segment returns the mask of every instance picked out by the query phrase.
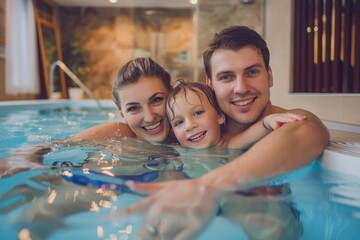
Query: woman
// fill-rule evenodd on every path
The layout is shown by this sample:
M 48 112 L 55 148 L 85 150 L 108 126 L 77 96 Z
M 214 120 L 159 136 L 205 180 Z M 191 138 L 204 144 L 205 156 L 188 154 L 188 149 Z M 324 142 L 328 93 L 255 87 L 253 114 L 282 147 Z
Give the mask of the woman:
M 173 137 L 169 135 L 170 131 L 170 125 L 167 118 L 165 105 L 167 97 L 172 88 L 170 74 L 158 64 L 150 58 L 137 58 L 130 61 L 121 68 L 113 84 L 113 99 L 120 112 L 120 116 L 124 119 L 126 123 L 112 122 L 101 124 L 85 130 L 75 135 L 68 140 L 72 141 L 87 140 L 125 136 L 136 137 L 145 140 L 155 142 L 168 143 L 173 141 Z
M 169 93 L 172 90 L 170 74 L 162 67 L 150 58 L 137 58 L 130 61 L 121 68 L 113 84 L 113 96 L 116 104 L 120 111 L 120 116 L 124 119 L 126 123 L 118 122 L 110 122 L 95 126 L 85 130 L 60 143 L 70 143 L 74 142 L 116 137 L 122 137 L 126 136 L 133 137 L 149 141 L 163 143 L 170 143 L 174 141 L 174 137 L 170 134 L 170 125 L 166 113 L 166 100 Z M 52 143 L 47 143 L 30 146 L 26 146 L 17 150 L 14 154 L 4 159 L 0 163 L 0 178 L 25 170 L 39 168 L 43 168 L 42 161 L 42 156 L 51 151 L 51 147 Z

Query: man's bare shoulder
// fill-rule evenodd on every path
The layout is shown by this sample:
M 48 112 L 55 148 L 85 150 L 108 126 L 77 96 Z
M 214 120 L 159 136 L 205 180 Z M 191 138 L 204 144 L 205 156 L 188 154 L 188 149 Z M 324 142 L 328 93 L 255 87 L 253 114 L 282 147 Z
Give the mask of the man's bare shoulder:
M 269 109 L 269 111 L 264 115 L 267 115 L 275 113 L 284 113 L 288 112 L 296 114 L 301 115 L 307 116 L 307 118 L 313 119 L 318 121 L 319 119 L 316 115 L 309 111 L 304 109 L 298 108 L 293 109 L 289 109 L 281 108 L 282 107 L 272 105 Z

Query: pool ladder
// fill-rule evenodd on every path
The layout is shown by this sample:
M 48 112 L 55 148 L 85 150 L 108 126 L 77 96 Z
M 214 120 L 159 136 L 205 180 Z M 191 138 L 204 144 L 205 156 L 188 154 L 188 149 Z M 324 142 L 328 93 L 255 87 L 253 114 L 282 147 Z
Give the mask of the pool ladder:
M 49 74 L 49 79 L 50 97 L 53 92 L 54 86 L 54 71 L 56 66 L 59 66 L 71 79 L 73 81 L 92 99 L 96 102 L 99 108 L 103 108 L 102 107 L 99 100 L 96 97 L 86 85 L 84 85 L 80 79 L 61 61 L 60 60 L 56 60 L 50 65 Z

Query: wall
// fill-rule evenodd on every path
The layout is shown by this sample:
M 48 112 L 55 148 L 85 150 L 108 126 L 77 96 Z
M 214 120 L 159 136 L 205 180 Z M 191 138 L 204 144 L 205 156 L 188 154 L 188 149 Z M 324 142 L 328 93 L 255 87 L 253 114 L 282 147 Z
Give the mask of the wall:
M 197 9 L 125 8 L 75 8 L 61 7 L 60 22 L 63 43 L 76 39 L 88 53 L 88 59 L 89 71 L 83 80 L 99 99 L 111 99 L 111 87 L 113 79 L 119 68 L 134 57 L 145 56 L 150 56 L 167 69 L 174 79 L 181 77 L 197 81 L 205 80 L 202 59 L 202 54 L 208 43 L 215 33 L 227 26 L 240 24 L 250 26 L 263 35 L 264 31 L 264 0 L 259 0 L 252 4 L 245 4 L 238 0 L 201 0 Z
M 4 94 L 5 90 L 5 60 L 4 58 L 0 58 L 0 96 Z
M 272 68 L 274 79 L 274 86 L 271 90 L 271 95 L 272 103 L 287 108 L 304 108 L 314 113 L 323 120 L 335 121 L 356 124 L 360 124 L 360 95 L 342 95 L 336 94 L 332 95 L 326 94 L 321 95 L 309 94 L 292 94 L 288 92 L 291 88 L 292 70 L 292 0 L 266 0 L 265 27 L 265 35 L 271 54 L 270 64 Z
M 60 22 L 63 44 L 68 41 L 77 40 L 88 54 L 88 64 L 89 70 L 84 80 L 82 79 L 85 83 L 94 93 L 99 99 L 112 99 L 111 89 L 113 80 L 120 68 L 127 62 L 135 57 L 146 57 L 150 56 L 169 70 L 173 78 L 180 77 L 189 77 L 193 75 L 189 71 L 191 64 L 187 57 L 184 61 L 179 61 L 179 53 L 183 51 L 191 57 L 193 29 L 192 20 L 192 9 L 179 10 L 165 9 L 153 9 L 152 12 L 146 12 L 146 9 L 120 8 L 61 8 Z
M 226 27 L 236 25 L 244 25 L 256 30 L 260 35 L 264 36 L 264 0 L 258 0 L 250 4 L 243 3 L 243 1 L 237 0 L 200 0 L 198 6 L 198 11 L 196 15 L 198 28 L 197 31 L 197 47 L 198 51 L 197 56 L 198 80 L 202 82 L 205 78 L 205 74 L 203 70 L 203 62 L 202 55 L 208 44 L 215 34 Z

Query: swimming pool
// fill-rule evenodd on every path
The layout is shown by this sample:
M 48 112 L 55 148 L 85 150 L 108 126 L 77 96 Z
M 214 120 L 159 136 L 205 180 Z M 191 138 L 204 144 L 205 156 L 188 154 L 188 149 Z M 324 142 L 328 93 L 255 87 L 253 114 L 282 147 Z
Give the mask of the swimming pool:
M 71 145 L 55 144 L 51 152 L 45 155 L 43 160 L 45 167 L 24 171 L 0 180 L 0 232 L 3 239 L 27 239 L 29 233 L 36 234 L 42 239 L 134 239 L 143 219 L 141 215 L 118 219 L 114 213 L 143 197 L 124 190 L 122 183 L 124 179 L 133 179 L 141 181 L 160 181 L 172 179 L 197 177 L 226 163 L 229 159 L 221 153 L 211 155 L 198 151 L 185 151 L 177 146 L 155 145 L 127 138 L 104 140 Z M 331 171 L 317 161 L 302 169 L 270 180 L 266 184 L 279 193 L 270 197 L 260 197 L 247 193 L 228 195 L 229 204 L 223 206 L 223 210 L 197 238 L 201 240 L 216 239 L 248 239 L 246 232 L 251 231 L 259 235 L 265 234 L 265 230 L 257 229 L 249 219 L 260 214 L 264 214 L 278 221 L 278 226 L 286 228 L 293 233 L 286 235 L 290 239 L 356 239 L 360 234 L 360 177 Z M 109 101 L 102 101 L 103 109 L 98 109 L 95 103 L 88 101 L 34 101 L 24 102 L 1 103 L 0 108 L 0 160 L 5 158 L 26 147 L 45 144 L 57 139 L 63 138 L 89 127 L 107 121 L 119 121 L 118 114 L 113 103 Z M 111 180 L 99 172 L 99 168 L 119 177 Z M 109 183 L 108 188 L 101 189 L 96 188 L 104 182 Z M 90 174 L 84 175 L 83 167 L 90 169 Z M 108 168 L 110 163 L 116 168 Z

